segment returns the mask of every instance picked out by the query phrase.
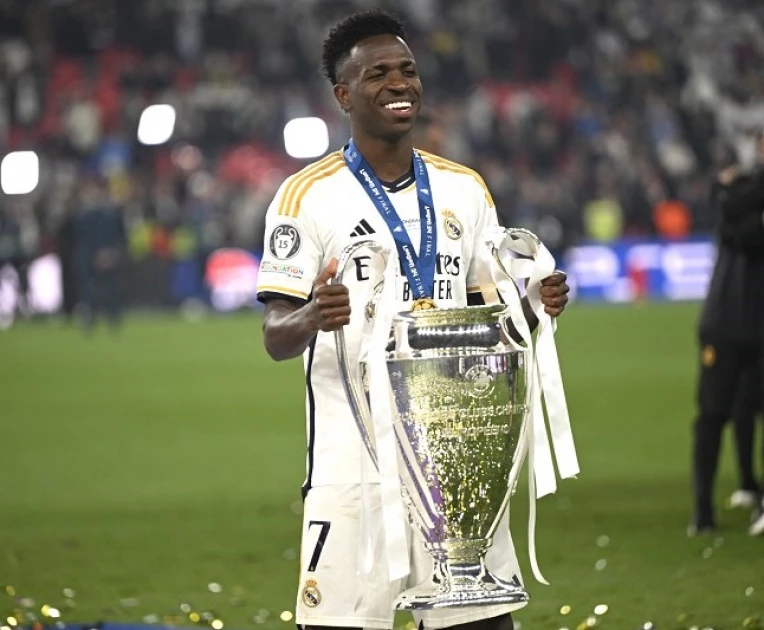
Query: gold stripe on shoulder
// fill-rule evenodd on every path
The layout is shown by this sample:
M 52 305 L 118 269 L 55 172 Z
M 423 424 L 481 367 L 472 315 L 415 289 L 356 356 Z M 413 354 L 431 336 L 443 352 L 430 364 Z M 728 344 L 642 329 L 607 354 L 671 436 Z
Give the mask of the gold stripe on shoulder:
M 282 197 L 279 206 L 278 214 L 281 215 L 285 214 L 286 200 L 290 195 L 292 190 L 299 180 L 311 172 L 322 167 L 331 156 L 331 154 L 322 159 L 305 167 L 287 178 Z
M 313 174 L 323 169 L 332 164 L 336 163 L 338 159 L 342 159 L 340 152 L 333 152 L 324 158 L 304 168 L 297 173 L 291 176 L 285 188 L 279 207 L 278 215 L 286 215 L 290 214 L 291 206 L 293 202 L 296 191 L 303 182 Z
M 429 162 L 438 168 L 456 173 L 471 175 L 483 189 L 485 191 L 486 199 L 490 206 L 495 206 L 492 196 L 484 180 L 477 172 L 470 168 L 458 163 L 418 149 L 417 150 L 426 162 Z
M 482 187 L 487 188 L 484 179 L 474 170 L 461 164 L 424 151 L 418 150 L 422 157 L 429 160 L 436 166 L 442 167 L 446 170 L 450 170 L 456 172 L 460 172 L 471 175 Z
M 278 215 L 287 215 L 291 214 L 291 205 L 293 202 L 296 191 L 303 182 L 313 174 L 325 168 L 330 164 L 335 163 L 340 156 L 338 152 L 334 152 L 315 163 L 308 166 L 292 176 L 286 186 L 279 207 Z
M 470 174 L 482 183 L 484 183 L 482 177 L 474 170 L 462 164 L 428 152 L 417 149 L 417 152 L 425 158 L 428 158 L 434 162 L 445 167 L 449 167 L 463 171 Z
M 338 161 L 317 172 L 309 178 L 302 184 L 300 189 L 291 208 L 290 217 L 297 217 L 299 213 L 301 203 L 304 197 L 313 185 L 320 180 L 331 176 L 346 167 L 344 159 Z

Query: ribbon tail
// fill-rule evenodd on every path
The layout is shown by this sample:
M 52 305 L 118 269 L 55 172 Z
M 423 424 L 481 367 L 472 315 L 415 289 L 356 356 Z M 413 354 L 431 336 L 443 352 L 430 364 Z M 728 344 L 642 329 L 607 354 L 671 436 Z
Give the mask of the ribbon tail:
M 370 371 L 370 395 L 379 469 L 381 503 L 385 550 L 390 582 L 409 575 L 410 569 L 408 546 L 408 525 L 402 500 L 398 466 L 398 459 L 394 427 L 394 406 L 386 362 L 386 350 L 393 318 L 392 307 L 395 303 L 395 258 L 391 257 L 385 272 L 385 283 L 382 296 L 378 304 L 369 357 Z
M 535 478 L 536 494 L 537 499 L 556 492 L 557 488 L 556 477 L 550 444 L 546 429 L 542 399 L 541 382 L 535 352 L 534 352 L 530 368 L 530 385 L 532 389 L 531 408 L 531 416 L 533 456 L 533 462 L 532 471 Z
M 554 331 L 550 322 L 539 333 L 537 343 L 538 361 L 543 387 L 544 400 L 547 412 L 555 455 L 560 477 L 563 479 L 575 477 L 580 471 L 562 379 L 558 356 L 554 339 Z
M 536 497 L 536 490 L 533 473 L 528 473 L 529 493 L 529 509 L 528 532 L 528 542 L 529 558 L 533 575 L 538 582 L 549 586 L 549 583 L 541 572 L 538 562 L 536 547 L 536 518 L 537 514 Z M 529 468 L 532 472 L 534 465 L 534 451 L 533 440 L 529 437 L 530 441 L 528 451 Z

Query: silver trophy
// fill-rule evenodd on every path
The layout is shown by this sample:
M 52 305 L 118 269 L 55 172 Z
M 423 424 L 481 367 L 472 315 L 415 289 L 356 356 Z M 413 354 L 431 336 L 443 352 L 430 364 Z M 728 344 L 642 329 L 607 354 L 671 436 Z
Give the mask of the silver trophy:
M 400 610 L 419 610 L 528 602 L 529 596 L 519 583 L 505 581 L 492 574 L 485 566 L 485 556 L 515 486 L 523 463 L 528 427 L 526 352 L 509 343 L 506 308 L 502 305 L 401 312 L 394 316 L 385 362 L 395 402 L 394 428 L 403 501 L 434 563 L 433 576 L 399 596 L 394 606 Z M 363 442 L 376 466 L 377 458 L 371 412 L 363 377 L 364 366 L 351 366 L 343 330 L 335 332 L 342 381 Z M 380 244 L 368 240 L 348 246 L 340 257 L 335 282 L 341 283 L 347 263 L 360 248 L 369 248 L 386 260 L 388 253 Z M 381 288 L 381 281 L 375 288 L 366 310 L 367 320 L 373 321 Z

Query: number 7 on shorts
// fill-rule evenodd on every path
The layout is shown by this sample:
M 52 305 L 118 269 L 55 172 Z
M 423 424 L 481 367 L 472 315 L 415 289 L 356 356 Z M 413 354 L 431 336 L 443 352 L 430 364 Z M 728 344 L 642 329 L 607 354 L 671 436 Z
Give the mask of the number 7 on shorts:
M 320 526 L 321 528 L 316 544 L 307 569 L 308 572 L 314 572 L 317 566 L 332 523 L 328 521 L 309 521 L 308 529 L 316 525 Z

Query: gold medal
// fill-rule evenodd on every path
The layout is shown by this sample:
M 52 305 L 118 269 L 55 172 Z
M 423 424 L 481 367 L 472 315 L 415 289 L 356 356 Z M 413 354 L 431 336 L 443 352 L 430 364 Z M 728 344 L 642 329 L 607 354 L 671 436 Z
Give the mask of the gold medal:
M 411 310 L 413 311 L 428 310 L 437 309 L 437 304 L 432 298 L 426 297 L 415 300 L 412 304 Z

